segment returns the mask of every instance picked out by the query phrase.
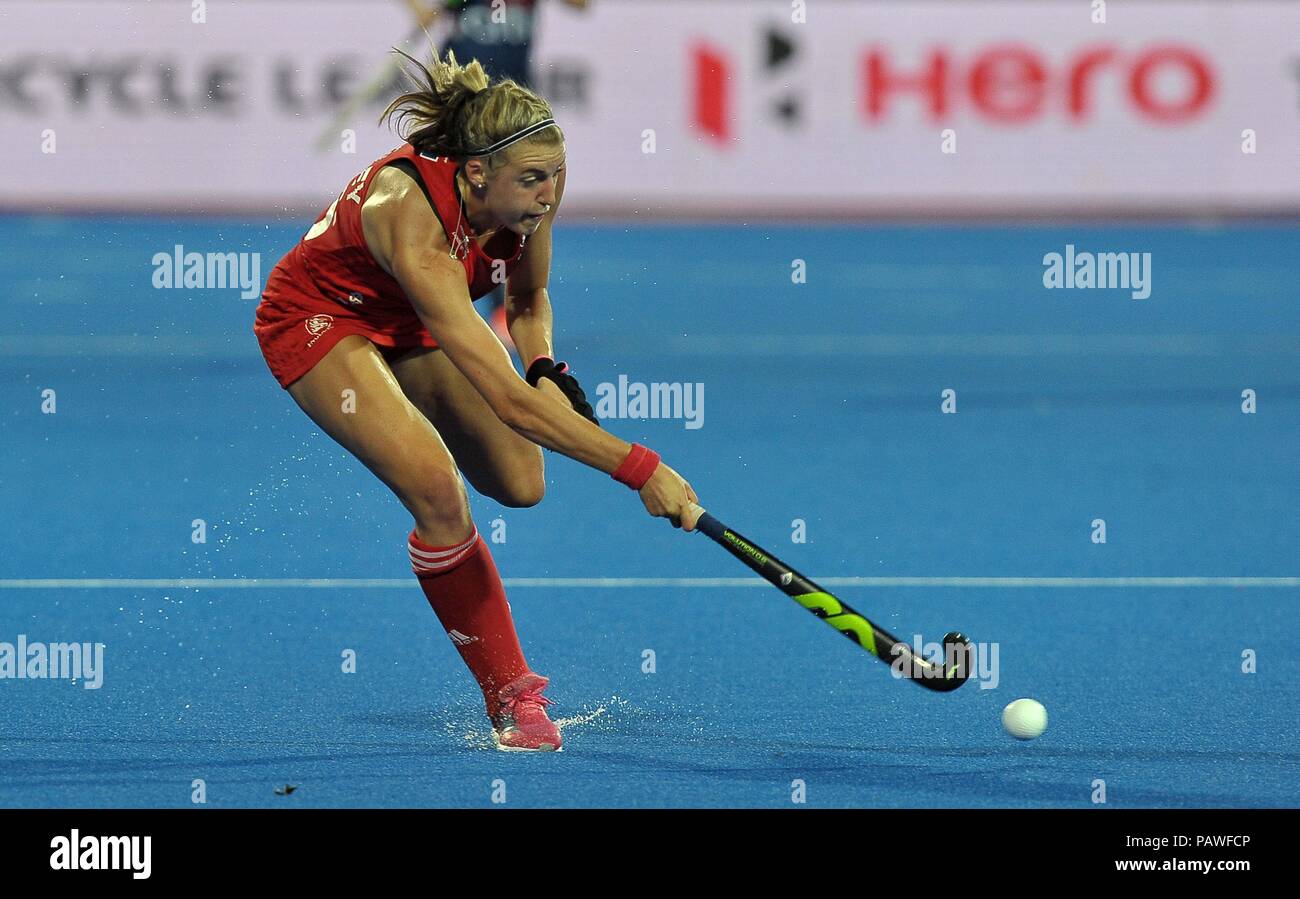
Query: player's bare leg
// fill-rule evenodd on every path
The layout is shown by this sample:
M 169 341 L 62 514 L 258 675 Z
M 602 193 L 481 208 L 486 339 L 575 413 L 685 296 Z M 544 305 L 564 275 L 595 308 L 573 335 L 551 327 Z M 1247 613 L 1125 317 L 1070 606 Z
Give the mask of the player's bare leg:
M 543 454 L 540 447 L 516 433 L 496 416 L 484 398 L 440 350 L 420 348 L 393 360 L 391 366 L 394 375 L 411 402 L 420 409 L 443 437 L 460 469 L 478 492 L 510 507 L 529 507 L 541 501 L 545 488 Z
M 489 551 L 470 518 L 466 493 L 457 466 L 443 437 L 405 393 L 387 363 L 372 344 L 361 336 L 348 336 L 288 390 L 306 413 L 326 432 L 386 483 L 415 517 L 416 526 L 408 537 L 411 563 L 427 599 L 483 691 L 488 713 L 503 748 L 559 749 L 559 732 L 544 714 L 548 699 L 540 695 L 547 681 L 530 670 L 523 656 L 497 569 Z M 355 390 L 355 404 L 344 404 L 344 390 Z
M 424 415 L 409 401 L 381 355 L 366 338 L 355 335 L 344 338 L 311 370 L 287 389 L 291 396 L 320 427 L 389 486 L 415 518 L 417 533 L 423 541 L 443 544 L 463 542 L 473 529 L 465 490 L 456 463 L 441 436 Z M 344 405 L 345 390 L 355 391 L 355 411 Z

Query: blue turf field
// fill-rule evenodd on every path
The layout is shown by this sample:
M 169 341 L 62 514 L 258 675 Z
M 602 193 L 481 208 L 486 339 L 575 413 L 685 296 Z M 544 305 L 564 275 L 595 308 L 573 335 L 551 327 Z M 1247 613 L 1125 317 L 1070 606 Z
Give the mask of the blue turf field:
M 0 806 L 190 806 L 192 779 L 205 779 L 209 806 L 490 806 L 494 780 L 505 781 L 508 806 L 790 806 L 792 780 L 805 781 L 808 806 L 1090 806 L 1094 779 L 1105 780 L 1107 806 L 1300 806 L 1300 656 L 1289 630 L 1297 611 L 1300 396 L 1297 229 L 1286 227 L 564 227 L 558 234 L 552 289 L 559 348 L 589 389 L 616 378 L 705 384 L 704 427 L 668 420 L 608 422 L 618 434 L 658 448 L 718 516 L 816 578 L 886 578 L 834 588 L 849 602 L 903 638 L 955 629 L 999 647 L 999 685 L 935 696 L 904 682 L 769 587 L 732 584 L 639 586 L 628 578 L 747 578 L 748 572 L 709 541 L 647 518 L 631 492 L 563 458 L 548 455 L 548 497 L 538 509 L 508 510 L 474 496 L 480 529 L 500 516 L 507 530 L 494 555 L 509 586 L 524 647 L 568 723 L 564 753 L 538 756 L 493 752 L 478 693 L 410 575 L 404 544 L 411 520 L 381 484 L 311 425 L 265 370 L 250 329 L 254 305 L 231 290 L 153 290 L 150 257 L 182 243 L 188 250 L 261 252 L 263 278 L 305 223 L 95 218 L 0 218 L 6 332 L 1 339 L 0 640 L 104 642 L 105 680 L 98 691 L 61 681 L 0 680 Z M 1153 296 L 1137 302 L 1122 291 L 1043 289 L 1041 257 L 1070 243 L 1082 249 L 1153 253 Z M 1041 699 L 1052 717 L 1046 735 L 1023 745 L 1000 731 L 999 710 L 1020 695 Z M 184 578 L 330 578 L 320 586 L 188 587 Z M 1100 585 L 1100 578 L 1253 577 L 1244 583 Z M 1024 577 L 1018 584 L 908 586 L 901 578 Z M 939 412 L 944 388 L 957 391 L 958 414 Z M 791 260 L 807 261 L 807 284 L 791 284 Z M 1243 389 L 1258 391 L 1258 413 L 1241 413 Z M 357 651 L 358 673 L 339 671 L 344 649 Z M 56 389 L 57 413 L 41 414 L 43 389 Z M 1106 520 L 1107 543 L 1091 542 L 1092 519 Z M 192 520 L 207 521 L 207 543 L 191 542 Z M 794 518 L 806 521 L 807 543 L 790 542 Z M 622 578 L 603 586 L 563 584 L 566 579 Z M 1258 673 L 1241 672 L 1245 649 L 1255 651 Z M 120 579 L 160 579 L 158 587 L 120 586 Z M 655 650 L 657 672 L 642 673 L 644 650 Z M 1067 587 L 1036 579 L 1079 577 Z

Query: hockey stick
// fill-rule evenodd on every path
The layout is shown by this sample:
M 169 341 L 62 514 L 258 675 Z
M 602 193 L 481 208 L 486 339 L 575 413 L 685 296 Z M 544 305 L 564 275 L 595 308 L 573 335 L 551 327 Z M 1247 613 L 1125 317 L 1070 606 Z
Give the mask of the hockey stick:
M 947 633 L 943 640 L 944 657 L 942 665 L 917 656 L 910 647 L 786 564 L 722 523 L 697 505 L 699 516 L 696 527 L 769 582 L 860 646 L 920 685 L 934 691 L 947 692 L 959 688 L 968 679 L 972 646 L 965 636 L 956 632 Z
M 371 102 L 392 83 L 393 79 L 402 69 L 404 61 L 400 54 L 390 52 L 371 79 L 341 106 L 315 142 L 316 152 L 324 152 L 338 139 L 341 131 L 363 107 Z M 408 47 L 437 22 L 442 10 L 435 6 L 419 13 L 417 22 L 401 44 L 403 48 Z M 413 12 L 417 11 L 413 4 Z M 433 43 L 431 36 L 428 40 Z

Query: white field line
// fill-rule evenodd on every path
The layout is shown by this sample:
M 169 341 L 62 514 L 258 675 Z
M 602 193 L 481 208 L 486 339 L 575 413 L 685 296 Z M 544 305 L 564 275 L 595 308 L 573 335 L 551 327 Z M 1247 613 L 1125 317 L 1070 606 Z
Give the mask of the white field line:
M 1165 577 L 836 577 L 814 578 L 823 587 L 907 587 L 958 588 L 1300 588 L 1300 577 L 1235 577 L 1169 576 Z M 0 579 L 0 589 L 408 589 L 415 586 L 414 577 L 402 578 L 185 578 L 157 579 L 107 578 L 67 579 Z M 502 579 L 507 588 L 588 588 L 611 589 L 634 588 L 746 588 L 770 586 L 766 581 L 755 577 L 677 578 L 626 577 L 544 578 L 515 577 Z

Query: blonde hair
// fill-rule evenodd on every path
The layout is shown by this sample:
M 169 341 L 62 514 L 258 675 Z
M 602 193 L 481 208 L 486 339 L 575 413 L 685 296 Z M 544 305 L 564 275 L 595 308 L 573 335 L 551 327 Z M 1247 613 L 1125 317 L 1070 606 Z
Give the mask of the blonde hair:
M 494 83 L 476 58 L 461 66 L 450 48 L 443 60 L 435 54 L 429 67 L 401 50 L 395 50 L 413 65 L 402 68 L 414 89 L 402 94 L 391 102 L 379 119 L 393 124 L 402 138 L 424 153 L 451 157 L 463 162 L 474 151 L 487 147 L 541 120 L 553 117 L 550 105 L 540 96 L 510 79 L 500 79 Z M 563 143 L 563 135 L 558 126 L 546 128 L 523 140 L 519 144 L 550 147 Z M 508 161 L 508 147 L 486 158 L 489 171 Z

